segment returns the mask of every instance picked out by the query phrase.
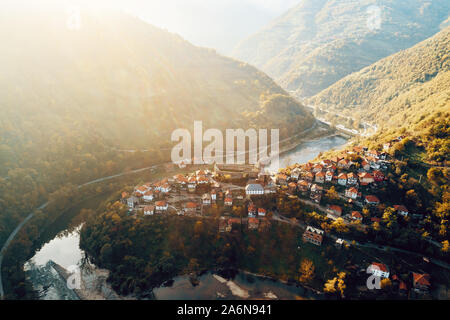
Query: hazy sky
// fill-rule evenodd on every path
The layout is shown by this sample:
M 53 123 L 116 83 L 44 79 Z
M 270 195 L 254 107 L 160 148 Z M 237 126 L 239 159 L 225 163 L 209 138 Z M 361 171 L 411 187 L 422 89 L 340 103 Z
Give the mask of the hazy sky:
M 0 12 L 7 14 L 7 10 L 23 10 L 27 8 L 30 13 L 39 10 L 46 10 L 54 6 L 81 7 L 88 6 L 102 9 L 106 6 L 123 9 L 136 15 L 154 25 L 175 33 L 179 34 L 187 40 L 196 45 L 214 48 L 223 54 L 229 54 L 239 41 L 258 31 L 272 20 L 303 0 L 0 0 Z
M 126 7 L 137 13 L 143 18 L 155 25 L 179 34 L 191 42 L 198 45 L 212 47 L 223 53 L 229 53 L 238 42 L 256 31 L 302 0 L 132 0 L 126 2 Z

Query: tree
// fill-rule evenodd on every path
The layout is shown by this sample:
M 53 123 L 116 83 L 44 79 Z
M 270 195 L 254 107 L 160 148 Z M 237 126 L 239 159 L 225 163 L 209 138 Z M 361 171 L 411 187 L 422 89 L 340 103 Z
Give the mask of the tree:
M 443 241 L 442 244 L 442 252 L 447 253 L 450 251 L 450 243 L 447 239 L 446 241 Z
M 303 283 L 310 283 L 313 279 L 314 277 L 315 267 L 312 261 L 308 259 L 303 259 L 300 266 L 299 271 L 300 274 L 299 281 Z
M 344 280 L 346 276 L 346 272 L 339 272 L 337 276 L 332 279 L 328 280 L 325 284 L 324 288 L 324 292 L 329 293 L 336 293 L 340 295 L 343 299 L 346 286 Z
M 384 279 L 382 279 L 380 283 L 381 289 L 389 289 L 392 285 L 392 283 L 390 279 L 386 278 Z
M 339 196 L 334 186 L 332 186 L 327 192 L 326 194 L 327 198 L 331 200 L 335 200 L 339 199 Z

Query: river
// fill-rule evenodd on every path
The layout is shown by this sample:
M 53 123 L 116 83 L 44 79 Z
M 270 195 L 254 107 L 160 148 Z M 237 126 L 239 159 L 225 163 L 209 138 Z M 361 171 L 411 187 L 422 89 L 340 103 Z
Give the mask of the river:
M 73 225 L 73 220 L 82 208 L 96 209 L 106 196 L 101 196 L 89 200 L 84 203 L 78 205 L 62 215 L 45 237 L 51 240 L 44 244 L 24 266 L 29 280 L 39 295 L 40 299 L 47 300 L 71 300 L 78 299 L 74 292 L 68 289 L 64 280 L 59 277 L 52 266 L 52 261 L 66 269 L 75 266 L 81 268 L 93 268 L 86 261 L 84 252 L 79 248 L 79 230 L 82 224 Z M 220 299 L 281 299 L 318 298 L 311 292 L 301 287 L 292 286 L 279 282 L 239 272 L 231 281 L 227 280 L 216 274 L 207 273 L 199 277 L 200 283 L 194 287 L 186 276 L 177 277 L 170 286 L 165 286 L 154 290 L 154 298 L 165 300 L 192 299 L 197 300 Z M 344 145 L 348 140 L 338 136 L 319 139 L 302 144 L 280 156 L 280 163 L 282 167 L 296 163 L 305 163 L 315 158 L 320 153 Z M 101 287 L 100 291 L 106 296 L 110 298 L 114 296 L 106 286 L 94 281 L 93 287 Z

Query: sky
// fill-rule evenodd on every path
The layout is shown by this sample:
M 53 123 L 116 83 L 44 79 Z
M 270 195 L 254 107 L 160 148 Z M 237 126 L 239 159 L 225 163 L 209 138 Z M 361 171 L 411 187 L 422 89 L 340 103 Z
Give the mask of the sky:
M 302 0 L 57 0 L 0 0 L 0 10 L 6 10 L 8 3 L 16 8 L 36 8 L 44 10 L 55 2 L 59 5 L 63 3 L 68 6 L 73 7 L 86 5 L 100 7 L 115 7 L 131 13 L 156 26 L 178 34 L 195 45 L 207 47 L 216 49 L 220 53 L 229 55 L 237 44 L 266 25 L 273 19 L 279 16 Z
M 224 54 L 230 54 L 232 50 L 239 42 L 257 31 L 266 25 L 272 20 L 300 2 L 302 0 L 145 0 L 128 0 L 124 6 L 145 20 L 157 26 L 179 34 L 187 40 L 197 45 L 211 47 Z

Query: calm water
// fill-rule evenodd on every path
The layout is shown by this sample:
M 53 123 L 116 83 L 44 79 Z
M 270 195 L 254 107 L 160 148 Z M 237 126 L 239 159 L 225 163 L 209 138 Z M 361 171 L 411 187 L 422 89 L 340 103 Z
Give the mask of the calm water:
M 231 282 L 211 273 L 199 276 L 200 284 L 194 287 L 190 282 L 188 277 L 184 276 L 175 278 L 172 286 L 154 289 L 155 298 L 163 300 L 192 299 L 202 300 L 211 299 L 284 299 L 309 298 L 315 296 L 304 289 L 274 281 L 239 273 Z M 91 199 L 71 210 L 60 219 L 55 225 L 55 230 L 51 230 L 54 235 L 51 241 L 47 242 L 25 265 L 29 279 L 33 284 L 34 288 L 38 290 L 42 299 L 52 300 L 57 299 L 65 299 L 70 300 L 75 298 L 71 292 L 67 290 L 64 283 L 59 279 L 49 264 L 50 260 L 66 268 L 73 266 L 79 266 L 83 264 L 84 253 L 79 247 L 79 227 L 70 232 L 66 230 L 75 215 L 79 212 L 80 208 L 95 208 L 104 199 L 102 198 Z M 344 145 L 347 140 L 341 137 L 331 137 L 305 143 L 280 157 L 280 166 L 286 166 L 295 163 L 305 163 L 315 158 L 320 153 Z
M 347 143 L 347 139 L 339 136 L 333 136 L 335 137 L 324 138 L 309 142 L 304 143 L 299 145 L 294 149 L 280 156 L 280 162 L 279 164 L 282 169 L 293 164 L 298 163 L 302 164 L 312 160 L 316 158 L 320 153 L 343 146 Z M 279 168 L 273 164 L 267 168 L 271 172 L 277 172 Z

